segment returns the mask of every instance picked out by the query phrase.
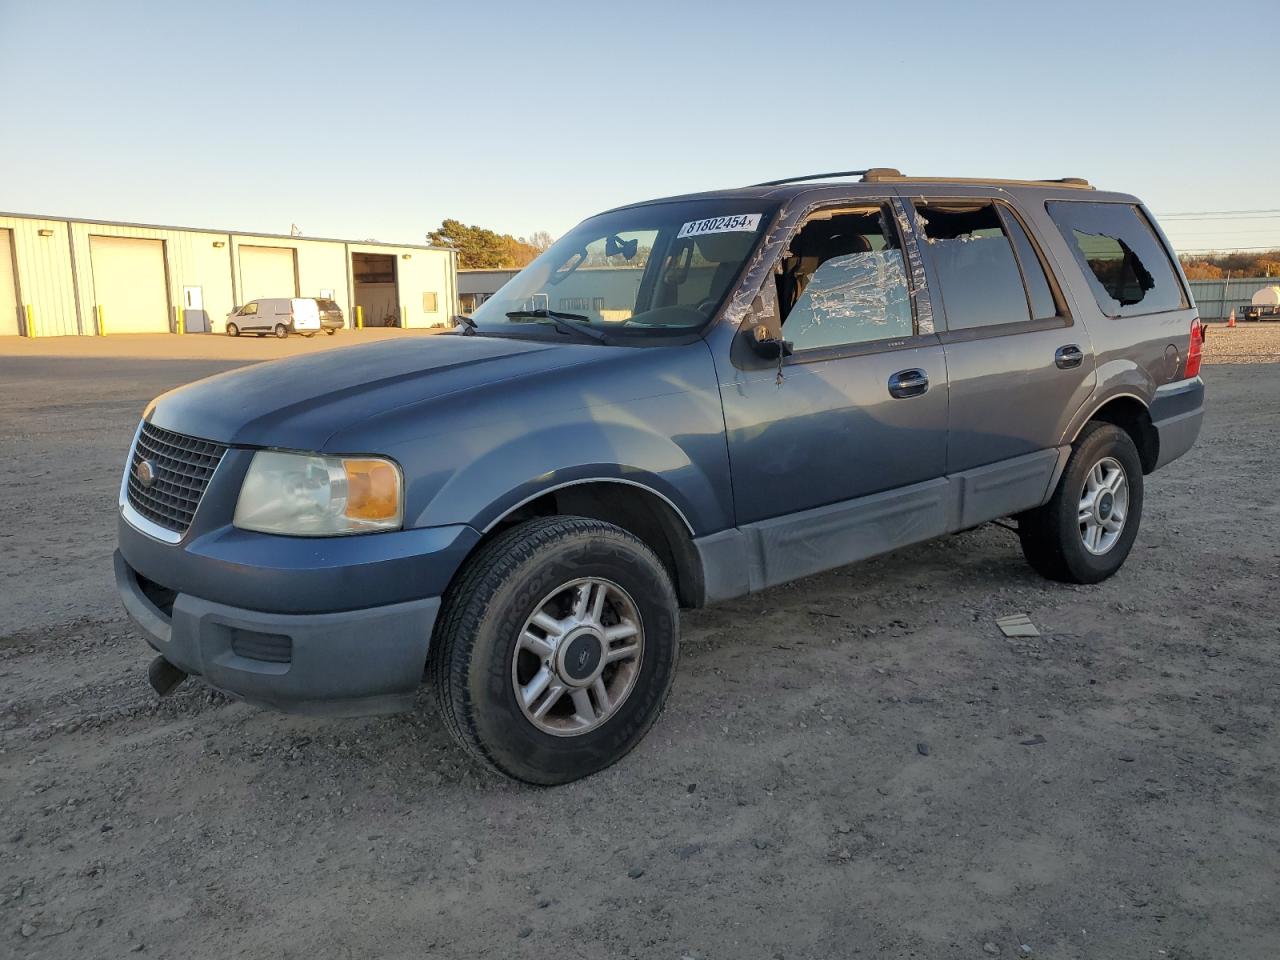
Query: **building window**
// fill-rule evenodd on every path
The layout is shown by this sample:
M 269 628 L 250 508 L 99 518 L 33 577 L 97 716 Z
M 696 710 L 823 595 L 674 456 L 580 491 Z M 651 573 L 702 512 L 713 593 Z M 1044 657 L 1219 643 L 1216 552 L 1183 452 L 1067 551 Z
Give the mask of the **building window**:
M 424 313 L 434 313 L 438 312 L 438 300 L 437 293 L 433 292 L 423 292 L 423 309 Z

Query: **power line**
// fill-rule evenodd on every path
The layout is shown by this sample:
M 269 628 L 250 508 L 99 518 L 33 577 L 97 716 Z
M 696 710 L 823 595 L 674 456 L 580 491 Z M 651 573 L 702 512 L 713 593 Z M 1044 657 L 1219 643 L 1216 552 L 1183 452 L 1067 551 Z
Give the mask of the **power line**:
M 1202 218 L 1211 219 L 1246 218 L 1261 216 L 1265 218 L 1270 218 L 1280 214 L 1280 208 L 1261 208 L 1229 211 L 1189 211 L 1161 214 L 1156 214 L 1161 220 Z

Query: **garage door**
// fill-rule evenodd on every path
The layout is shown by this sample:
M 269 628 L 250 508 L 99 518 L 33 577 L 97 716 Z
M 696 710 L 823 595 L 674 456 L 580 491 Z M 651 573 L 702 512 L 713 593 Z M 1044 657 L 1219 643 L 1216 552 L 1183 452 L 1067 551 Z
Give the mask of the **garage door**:
M 20 333 L 16 283 L 13 270 L 14 262 L 11 230 L 0 229 L 0 335 L 16 335 Z
M 102 307 L 104 326 L 108 334 L 170 332 L 170 325 L 163 246 L 163 241 L 131 238 L 90 236 L 90 249 L 93 285 L 96 303 Z
M 297 293 L 294 249 L 240 245 L 239 249 L 241 272 L 241 302 L 245 303 L 258 298 L 296 297 Z

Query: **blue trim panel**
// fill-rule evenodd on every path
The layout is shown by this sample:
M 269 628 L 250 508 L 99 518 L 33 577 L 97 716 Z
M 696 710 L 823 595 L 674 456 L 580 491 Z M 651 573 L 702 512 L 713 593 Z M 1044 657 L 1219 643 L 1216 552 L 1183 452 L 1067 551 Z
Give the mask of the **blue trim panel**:
M 155 650 L 183 671 L 200 676 L 215 687 L 257 704 L 295 712 L 353 716 L 410 710 L 423 675 L 432 632 L 441 601 L 437 597 L 343 613 L 288 615 L 255 612 L 179 593 L 170 616 L 152 604 L 139 587 L 135 574 L 119 550 L 114 553 L 116 584 L 125 608 Z M 239 655 L 232 646 L 238 631 L 289 638 L 291 655 L 288 663 L 262 661 Z
M 118 526 L 118 546 L 129 566 L 148 579 L 177 592 L 240 608 L 284 614 L 323 613 L 369 608 L 442 595 L 460 564 L 481 536 L 471 526 L 459 525 L 340 537 L 312 538 L 276 536 L 221 526 L 181 544 L 162 543 L 137 530 L 121 516 Z

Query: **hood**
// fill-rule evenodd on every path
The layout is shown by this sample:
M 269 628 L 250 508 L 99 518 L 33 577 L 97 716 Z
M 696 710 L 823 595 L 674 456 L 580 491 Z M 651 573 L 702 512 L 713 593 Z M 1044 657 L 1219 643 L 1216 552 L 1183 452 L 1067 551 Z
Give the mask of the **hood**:
M 598 358 L 622 348 L 498 338 L 445 335 L 429 337 L 399 338 L 307 356 L 263 363 L 227 372 L 177 389 L 159 397 L 148 410 L 147 419 L 163 429 L 232 445 L 263 446 L 319 451 L 333 434 L 359 421 L 408 404 L 434 400 L 480 385 L 557 369 Z

